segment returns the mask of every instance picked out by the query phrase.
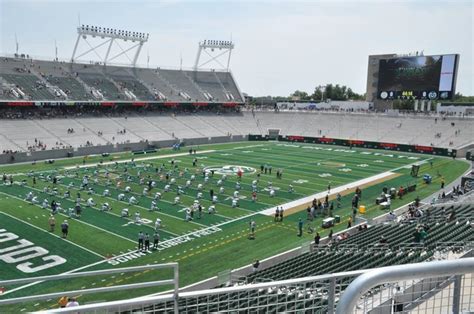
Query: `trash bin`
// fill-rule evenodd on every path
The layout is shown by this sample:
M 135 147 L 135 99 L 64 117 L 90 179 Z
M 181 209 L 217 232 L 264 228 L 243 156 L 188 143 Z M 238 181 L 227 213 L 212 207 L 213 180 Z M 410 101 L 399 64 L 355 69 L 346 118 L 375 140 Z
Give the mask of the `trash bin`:
M 335 222 L 336 224 L 341 222 L 341 217 L 339 215 L 335 215 L 334 218 L 335 218 Z
M 359 213 L 361 214 L 365 214 L 366 210 L 366 209 L 365 205 L 360 205 L 359 208 Z

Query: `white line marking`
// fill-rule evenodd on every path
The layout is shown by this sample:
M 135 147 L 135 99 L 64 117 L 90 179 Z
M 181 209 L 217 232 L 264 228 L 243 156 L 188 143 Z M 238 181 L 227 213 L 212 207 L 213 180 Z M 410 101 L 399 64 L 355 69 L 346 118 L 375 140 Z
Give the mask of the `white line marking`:
M 134 158 L 134 161 L 141 161 L 148 160 L 161 159 L 173 157 L 185 156 L 194 156 L 194 154 L 190 155 L 189 152 L 182 152 L 184 153 L 166 154 L 168 155 L 152 156 L 148 157 Z M 76 166 L 71 166 L 62 168 L 68 170 L 72 169 L 83 168 L 95 167 L 100 164 L 98 163 L 91 163 L 93 164 L 88 164 Z M 106 165 L 118 163 L 124 163 L 132 161 L 127 159 L 128 160 L 121 160 L 106 162 L 104 162 L 100 165 Z M 200 151 L 196 152 L 196 155 L 199 154 L 211 153 L 217 151 L 215 150 L 203 150 L 205 151 Z
M 34 225 L 24 221 L 18 218 L 6 213 L 2 211 L 0 211 L 0 213 L 5 215 L 22 223 L 24 223 L 32 227 L 48 234 L 55 237 L 63 240 L 82 249 L 87 251 L 99 257 L 104 258 L 106 257 L 102 255 L 91 250 L 73 242 L 67 239 L 62 238 L 59 236 L 53 233 L 49 232 Z
M 78 219 L 75 219 L 73 220 L 97 229 L 103 231 L 112 235 L 116 236 L 133 243 L 135 244 L 137 242 L 135 241 L 125 237 L 106 230 L 97 226 L 93 225 Z M 0 192 L 2 194 L 8 195 L 14 198 L 19 200 L 24 201 L 24 200 L 18 197 L 2 192 Z M 69 219 L 70 219 L 70 217 L 62 213 L 58 213 L 58 215 L 60 215 Z M 32 204 L 37 207 L 42 208 L 40 205 Z M 32 189 L 35 190 L 37 189 Z
M 349 189 L 351 189 L 361 185 L 369 183 L 373 181 L 385 178 L 394 174 L 394 173 L 390 171 L 382 173 L 369 177 L 340 186 L 330 189 L 331 192 L 325 191 L 321 192 L 298 199 L 284 204 L 271 207 L 264 210 L 259 213 L 269 216 L 273 216 L 277 207 L 283 206 L 284 209 L 287 209 L 311 202 L 314 199 L 320 199 L 325 197 L 326 195 L 331 196 Z

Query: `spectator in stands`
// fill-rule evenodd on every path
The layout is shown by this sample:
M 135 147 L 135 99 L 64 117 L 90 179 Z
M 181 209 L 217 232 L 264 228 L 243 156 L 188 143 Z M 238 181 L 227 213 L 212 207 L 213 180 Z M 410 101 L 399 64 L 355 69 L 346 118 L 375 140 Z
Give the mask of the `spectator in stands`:
M 448 216 L 447 219 L 448 222 L 451 222 L 456 220 L 456 212 L 454 208 L 455 207 L 452 207 L 451 211 Z
M 403 306 L 404 308 L 403 299 L 403 293 L 398 285 L 395 290 L 395 291 L 393 299 L 393 311 L 394 313 L 403 312 Z
M 255 260 L 253 264 L 252 263 L 253 268 L 253 272 L 257 272 L 259 268 L 260 263 L 259 260 Z
M 394 221 L 398 218 L 397 217 L 391 210 L 387 216 L 387 221 Z
M 64 308 L 66 307 L 68 303 L 68 299 L 67 296 L 65 296 L 61 297 L 58 301 L 58 304 L 60 308 Z
M 66 306 L 67 307 L 75 307 L 79 306 L 79 304 L 76 299 L 77 298 L 72 297 L 74 298 L 70 298 Z

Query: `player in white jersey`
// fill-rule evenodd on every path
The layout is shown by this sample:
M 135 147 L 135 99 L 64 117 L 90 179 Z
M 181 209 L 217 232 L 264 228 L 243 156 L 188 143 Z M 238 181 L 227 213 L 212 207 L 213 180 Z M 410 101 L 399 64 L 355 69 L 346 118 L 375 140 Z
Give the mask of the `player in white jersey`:
M 103 196 L 105 197 L 109 197 L 110 195 L 110 191 L 107 189 L 106 188 L 103 192 Z
M 212 214 L 216 212 L 215 206 L 213 205 L 212 205 L 208 207 L 208 214 Z
M 161 228 L 161 224 L 162 222 L 160 218 L 156 218 L 155 223 L 155 231 L 157 231 Z
M 122 209 L 121 213 L 121 217 L 129 217 L 129 212 L 128 208 L 123 208 L 125 209 Z
M 125 194 L 121 193 L 118 195 L 118 200 L 120 201 L 124 201 L 125 199 Z
M 133 196 L 132 195 L 129 199 L 129 204 L 132 205 L 138 204 L 138 200 Z
M 90 198 L 88 198 L 87 203 L 86 201 L 87 207 L 92 207 L 96 205 L 92 197 Z
M 37 196 L 34 196 L 31 201 L 32 204 L 38 204 L 39 202 L 39 200 Z
M 137 224 L 141 224 L 142 222 L 140 215 L 139 211 L 138 213 L 137 211 L 135 214 L 135 223 Z
M 30 202 L 33 200 L 34 195 L 32 191 L 28 192 L 26 196 L 25 201 Z
M 156 192 L 154 198 L 154 200 L 160 200 L 162 195 L 161 194 L 160 192 Z

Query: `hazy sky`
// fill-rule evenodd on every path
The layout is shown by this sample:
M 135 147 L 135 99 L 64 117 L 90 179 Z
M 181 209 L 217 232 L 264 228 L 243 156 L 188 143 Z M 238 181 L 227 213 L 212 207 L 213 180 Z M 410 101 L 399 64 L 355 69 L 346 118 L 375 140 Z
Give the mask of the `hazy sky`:
M 334 1 L 184 1 L 145 1 L 141 0 L 103 1 L 0 0 L 1 53 L 13 53 L 15 49 L 15 33 L 18 39 L 20 52 L 48 59 L 54 58 L 56 39 L 59 58 L 70 58 L 74 46 L 79 16 L 81 23 L 150 33 L 149 41 L 143 49 L 139 63 L 146 65 L 148 51 L 151 65 L 179 67 L 181 55 L 184 67 L 193 66 L 196 55 L 198 42 L 204 39 L 234 40 L 236 46 L 232 56 L 231 68 L 243 92 L 256 96 L 267 95 L 288 95 L 297 89 L 312 93 L 316 85 L 330 83 L 345 84 L 361 94 L 366 91 L 368 54 L 405 53 L 424 50 L 425 54 L 459 53 L 460 57 L 457 91 L 467 95 L 474 95 L 474 50 L 473 27 L 474 1 Z M 88 50 L 85 42 L 81 51 Z

